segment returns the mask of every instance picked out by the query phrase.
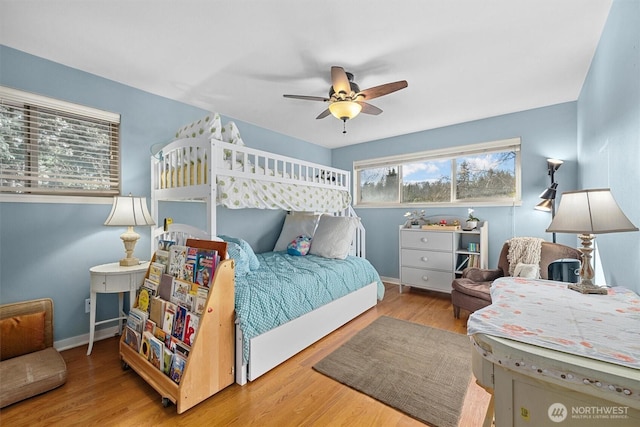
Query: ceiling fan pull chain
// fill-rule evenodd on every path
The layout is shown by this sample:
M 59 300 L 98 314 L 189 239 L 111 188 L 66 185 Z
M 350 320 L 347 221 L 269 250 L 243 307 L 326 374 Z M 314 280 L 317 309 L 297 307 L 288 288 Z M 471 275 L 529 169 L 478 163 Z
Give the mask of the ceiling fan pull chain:
M 348 120 L 344 119 L 343 120 L 343 132 L 341 133 L 345 134 L 347 133 L 346 128 L 346 121 Z

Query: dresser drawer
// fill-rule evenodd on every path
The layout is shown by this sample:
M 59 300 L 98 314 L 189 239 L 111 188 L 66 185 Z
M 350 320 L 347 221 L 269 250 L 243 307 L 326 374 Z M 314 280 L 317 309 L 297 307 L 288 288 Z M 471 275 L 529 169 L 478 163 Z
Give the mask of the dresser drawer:
M 410 249 L 401 249 L 402 262 L 402 266 L 406 266 L 422 268 L 446 270 L 452 270 L 453 266 L 453 260 L 451 252 L 440 252 L 424 250 Z
M 450 293 L 451 291 L 451 285 L 453 278 L 453 273 L 408 267 L 401 267 L 401 279 L 402 285 L 406 285 L 443 292 Z
M 406 248 L 423 249 L 431 249 L 447 251 L 453 251 L 453 243 L 452 234 L 448 232 L 439 232 L 416 230 L 401 230 L 401 247 Z

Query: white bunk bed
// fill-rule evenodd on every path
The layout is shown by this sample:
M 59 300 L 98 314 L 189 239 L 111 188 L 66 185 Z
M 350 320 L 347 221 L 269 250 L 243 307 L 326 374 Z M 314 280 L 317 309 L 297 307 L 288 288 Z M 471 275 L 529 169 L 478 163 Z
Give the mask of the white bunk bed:
M 168 231 L 159 226 L 152 234 L 152 252 L 156 247 L 159 238 L 177 241 L 190 237 L 217 240 L 216 219 L 216 205 L 221 204 L 229 208 L 254 208 L 325 212 L 340 216 L 356 216 L 350 205 L 350 174 L 346 171 L 266 152 L 206 137 L 179 139 L 165 146 L 159 155 L 151 156 L 151 210 L 157 224 L 163 223 L 158 216 L 160 201 L 199 201 L 206 203 L 207 229 L 203 230 L 181 224 L 171 224 Z M 374 282 L 250 340 L 250 356 L 247 363 L 243 363 L 243 335 L 238 322 L 236 326 L 236 382 L 241 385 L 255 379 L 375 305 L 380 295 L 379 283 Z M 365 231 L 360 223 L 354 234 L 350 254 L 365 258 Z M 235 191 L 235 186 L 254 189 L 261 197 L 230 197 L 225 193 Z M 310 191 L 325 194 L 310 204 L 296 197 L 297 193 Z M 267 201 L 261 192 L 274 188 L 285 196 L 279 199 Z

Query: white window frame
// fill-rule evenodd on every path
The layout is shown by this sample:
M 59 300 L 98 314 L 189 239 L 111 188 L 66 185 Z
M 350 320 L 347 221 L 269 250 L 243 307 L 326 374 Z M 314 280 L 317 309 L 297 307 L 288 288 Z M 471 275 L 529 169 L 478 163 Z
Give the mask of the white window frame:
M 481 143 L 404 154 L 357 161 L 353 161 L 353 204 L 359 208 L 375 208 L 386 207 L 390 208 L 409 207 L 478 206 L 518 206 L 522 205 L 521 192 L 521 137 L 507 139 Z M 515 196 L 511 198 L 486 198 L 469 200 L 434 203 L 423 202 L 419 203 L 401 203 L 400 199 L 402 194 L 402 179 L 398 180 L 398 195 L 399 199 L 395 202 L 379 203 L 361 203 L 360 198 L 360 170 L 374 168 L 392 167 L 396 168 L 398 175 L 402 176 L 402 165 L 406 164 L 432 160 L 448 160 L 485 153 L 502 151 L 516 151 L 515 168 Z M 456 177 L 456 168 L 452 167 L 451 185 L 455 187 Z
M 117 184 L 114 186 L 115 190 L 103 195 L 91 194 L 81 195 L 67 194 L 63 192 L 50 194 L 36 194 L 22 193 L 0 192 L 0 202 L 52 203 L 102 204 L 112 204 L 113 196 L 121 193 L 121 143 L 119 133 L 120 121 L 120 114 L 106 111 L 48 97 L 0 85 L 0 101 L 11 103 L 30 105 L 84 118 L 110 122 L 117 127 L 113 142 L 114 146 L 113 152 L 117 157 L 114 161 L 114 165 L 117 169 L 113 176 L 117 179 Z

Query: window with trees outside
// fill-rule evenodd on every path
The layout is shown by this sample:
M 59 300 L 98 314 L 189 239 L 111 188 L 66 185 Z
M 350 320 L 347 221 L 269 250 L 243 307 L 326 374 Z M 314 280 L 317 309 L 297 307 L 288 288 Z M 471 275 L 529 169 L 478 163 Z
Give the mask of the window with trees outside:
M 479 204 L 496 205 L 519 203 L 521 195 L 520 186 L 520 138 L 514 138 L 507 140 L 464 146 L 354 162 L 354 174 L 356 181 L 356 189 L 355 204 L 359 206 L 386 206 L 393 207 L 405 205 Z
M 120 115 L 0 86 L 0 197 L 10 195 L 104 196 L 112 197 L 120 192 L 120 150 L 119 137 Z

